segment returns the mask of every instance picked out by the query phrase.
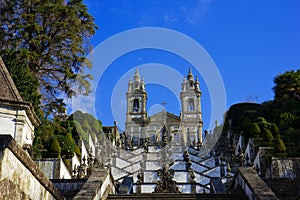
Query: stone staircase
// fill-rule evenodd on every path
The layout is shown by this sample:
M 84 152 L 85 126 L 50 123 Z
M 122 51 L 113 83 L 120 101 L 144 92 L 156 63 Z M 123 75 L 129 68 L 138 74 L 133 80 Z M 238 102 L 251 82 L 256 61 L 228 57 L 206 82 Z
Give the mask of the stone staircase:
M 139 181 L 142 182 L 141 191 L 143 193 L 152 193 L 157 183 L 160 179 L 156 171 L 160 169 L 166 164 L 170 164 L 170 169 L 174 171 L 174 175 L 173 179 L 175 182 L 181 193 L 191 193 L 192 188 L 191 183 L 193 182 L 196 188 L 194 193 L 210 193 L 209 185 L 212 177 L 220 177 L 221 171 L 221 166 L 216 165 L 214 157 L 208 155 L 203 158 L 199 158 L 199 150 L 195 149 L 191 147 L 185 148 L 179 145 L 175 145 L 168 149 L 160 149 L 155 146 L 149 146 L 147 152 L 142 148 L 131 150 L 123 150 L 118 152 L 111 160 L 111 168 L 112 174 L 115 180 L 121 183 L 124 177 L 132 177 L 135 185 L 138 180 L 138 174 L 140 173 L 142 177 Z M 193 173 L 194 178 L 191 178 L 191 173 Z M 223 171 L 225 171 L 227 167 L 223 167 Z M 133 192 L 137 192 L 134 186 Z
M 159 200 L 163 199 L 178 200 L 222 200 L 226 199 L 231 200 L 240 200 L 244 198 L 238 194 L 184 194 L 162 193 L 154 193 L 150 194 L 144 193 L 146 194 L 140 194 L 120 195 L 109 195 L 107 199 L 108 200 L 135 200 L 140 200 L 138 199 L 145 200 Z

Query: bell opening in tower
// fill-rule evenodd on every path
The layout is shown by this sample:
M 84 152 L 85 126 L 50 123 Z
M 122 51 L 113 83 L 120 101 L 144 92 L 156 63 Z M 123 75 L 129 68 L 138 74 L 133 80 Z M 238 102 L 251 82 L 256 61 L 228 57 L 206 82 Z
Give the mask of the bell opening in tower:
M 188 111 L 194 111 L 194 99 L 190 98 L 192 99 L 189 99 L 188 106 Z
M 134 102 L 133 106 L 133 110 L 134 112 L 138 112 L 139 110 L 139 103 L 138 99 L 135 99 Z

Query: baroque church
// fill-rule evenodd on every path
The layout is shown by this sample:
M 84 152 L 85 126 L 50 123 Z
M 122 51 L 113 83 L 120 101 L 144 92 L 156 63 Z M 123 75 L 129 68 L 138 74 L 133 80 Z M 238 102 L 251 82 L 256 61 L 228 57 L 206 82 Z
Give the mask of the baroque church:
M 219 145 L 204 156 L 200 152 L 202 147 L 209 141 L 209 133 L 202 142 L 202 131 L 201 94 L 199 83 L 190 70 L 182 82 L 180 95 L 181 105 L 181 114 L 177 116 L 164 110 L 149 117 L 146 110 L 147 94 L 144 81 L 136 70 L 133 80 L 128 82 L 127 100 L 126 133 L 133 148 L 124 148 L 116 143 L 110 143 L 111 139 L 101 141 L 89 134 L 88 145 L 81 139 L 77 140 L 80 147 L 80 156 L 76 155 L 69 159 L 70 165 L 66 165 L 62 158 L 45 158 L 33 160 L 30 152 L 34 135 L 34 130 L 40 123 L 30 104 L 23 101 L 0 56 L 0 195 L 0 199 L 56 199 L 61 200 L 70 199 L 83 200 L 90 199 L 94 200 L 139 199 L 260 199 L 278 199 L 274 193 L 260 176 L 266 177 L 267 170 L 263 168 L 266 162 L 263 157 L 268 149 L 264 148 L 255 149 L 250 140 L 244 152 L 242 136 L 232 146 L 227 140 L 232 139 L 233 128 L 226 133 L 225 141 L 221 140 Z M 234 153 L 233 161 L 226 159 L 226 153 L 234 145 L 239 146 L 249 159 L 243 159 L 243 153 Z M 107 127 L 115 136 L 119 135 L 116 124 L 112 127 Z M 246 160 L 256 163 L 258 172 L 248 165 Z M 281 163 L 289 163 L 292 161 L 287 158 Z M 251 156 L 251 152 L 258 151 L 256 156 Z M 272 158 L 272 162 L 277 162 L 278 158 Z M 298 160 L 292 160 L 296 164 Z M 171 145 L 166 143 L 172 141 Z M 163 149 L 161 144 L 165 144 Z
M 130 79 L 128 83 L 128 90 L 126 94 L 127 103 L 126 122 L 125 126 L 126 128 L 126 133 L 133 145 L 138 146 L 143 144 L 147 140 L 151 143 L 167 140 L 181 141 L 188 145 L 192 144 L 202 143 L 202 130 L 203 124 L 201 106 L 201 91 L 199 86 L 198 77 L 195 78 L 190 68 L 187 75 L 184 79 L 181 85 L 180 99 L 181 103 L 181 109 L 180 116 L 175 115 L 164 110 L 149 117 L 146 109 L 147 103 L 147 96 L 148 96 L 145 85 L 144 79 L 140 77 L 138 70 L 137 68 L 132 80 Z

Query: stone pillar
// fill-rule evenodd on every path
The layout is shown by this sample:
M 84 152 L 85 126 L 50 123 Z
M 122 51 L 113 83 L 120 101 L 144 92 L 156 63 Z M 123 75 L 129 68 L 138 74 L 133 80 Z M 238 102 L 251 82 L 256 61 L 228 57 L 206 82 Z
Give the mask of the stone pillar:
M 194 180 L 195 178 L 194 170 L 192 169 L 193 170 L 189 171 L 189 181 L 191 185 L 191 194 L 195 194 L 196 192 L 196 181 Z
M 139 172 L 137 176 L 138 179 L 136 183 L 136 193 L 139 194 L 143 191 L 141 191 L 141 186 L 143 182 L 143 172 Z

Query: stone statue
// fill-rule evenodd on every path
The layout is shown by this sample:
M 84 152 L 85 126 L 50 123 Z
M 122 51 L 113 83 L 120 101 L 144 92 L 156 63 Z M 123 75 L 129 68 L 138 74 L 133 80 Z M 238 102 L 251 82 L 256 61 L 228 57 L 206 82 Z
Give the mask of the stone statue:
M 176 183 L 173 179 L 172 181 L 174 174 L 174 170 L 170 169 L 169 168 L 166 164 L 162 169 L 157 170 L 157 173 L 158 175 L 161 179 L 161 181 L 158 181 L 154 193 L 180 193 L 180 192 L 176 186 Z

